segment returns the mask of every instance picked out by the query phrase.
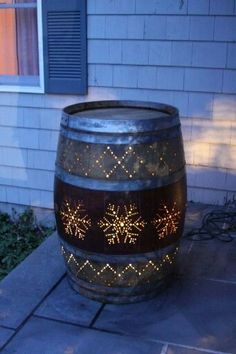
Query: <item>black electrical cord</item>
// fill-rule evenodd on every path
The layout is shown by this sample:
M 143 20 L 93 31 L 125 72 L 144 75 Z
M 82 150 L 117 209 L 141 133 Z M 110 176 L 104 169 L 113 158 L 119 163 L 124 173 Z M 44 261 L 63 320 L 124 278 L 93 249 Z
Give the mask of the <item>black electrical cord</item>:
M 224 242 L 231 242 L 234 238 L 232 235 L 233 232 L 236 232 L 236 210 L 229 211 L 231 210 L 213 210 L 205 215 L 203 218 L 201 227 L 193 229 L 186 233 L 185 236 L 187 238 L 196 241 L 204 241 L 216 238 Z

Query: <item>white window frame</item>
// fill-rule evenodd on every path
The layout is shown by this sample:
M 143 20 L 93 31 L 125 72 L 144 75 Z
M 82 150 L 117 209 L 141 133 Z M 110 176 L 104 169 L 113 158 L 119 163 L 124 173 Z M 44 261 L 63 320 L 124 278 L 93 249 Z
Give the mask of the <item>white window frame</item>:
M 37 15 L 38 37 L 38 47 L 39 69 L 39 85 L 35 86 L 8 85 L 4 85 L 0 84 L 0 92 L 5 92 L 24 93 L 43 93 L 45 92 L 44 85 L 44 75 L 43 54 L 43 39 L 42 18 L 42 1 L 44 0 L 37 0 Z M 0 10 L 1 12 L 1 7 Z

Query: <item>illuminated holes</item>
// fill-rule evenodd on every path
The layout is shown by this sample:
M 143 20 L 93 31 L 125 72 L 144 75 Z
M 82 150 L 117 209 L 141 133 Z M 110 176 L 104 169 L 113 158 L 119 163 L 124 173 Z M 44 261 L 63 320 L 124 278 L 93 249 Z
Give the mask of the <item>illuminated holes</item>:
M 156 217 L 152 220 L 152 224 L 153 224 L 156 230 L 159 239 L 161 239 L 167 237 L 172 234 L 174 234 L 177 232 L 179 225 L 179 221 L 181 216 L 181 212 L 180 211 L 176 209 L 176 203 L 174 203 L 172 208 L 170 209 L 169 210 L 165 204 L 156 215 Z
M 104 216 L 97 223 L 98 227 L 103 230 L 106 240 L 109 245 L 122 244 L 136 244 L 138 239 L 141 235 L 147 223 L 141 216 L 135 204 L 119 205 L 109 204 L 106 209 Z M 66 200 L 59 211 L 64 228 L 65 233 L 83 240 L 91 225 L 91 220 L 87 214 L 82 202 L 77 203 Z M 167 205 L 163 205 L 157 212 L 151 223 L 154 227 L 159 240 L 176 233 L 178 229 L 181 216 L 181 212 L 176 207 L 176 203 L 174 203 L 172 208 L 167 207 Z
M 126 243 L 135 244 L 138 238 L 146 223 L 141 217 L 138 212 L 135 204 L 126 205 L 122 206 L 123 213 L 119 211 L 122 207 L 111 204 L 109 204 L 106 210 L 105 215 L 98 223 L 98 225 L 103 231 L 107 239 L 109 245 L 113 245 L 111 244 Z
M 91 283 L 107 285 L 108 286 L 117 286 L 121 285 L 128 286 L 133 286 L 139 284 L 141 279 L 146 282 L 150 282 L 155 278 L 157 274 L 161 273 L 165 274 L 172 265 L 175 260 L 178 251 L 177 247 L 172 253 L 164 255 L 161 259 L 148 260 L 144 263 L 130 263 L 126 264 L 102 263 L 94 262 L 94 261 L 77 257 L 62 248 L 62 252 L 69 268 L 72 273 L 75 274 L 78 279 L 82 279 Z
M 173 162 L 173 156 L 176 148 L 178 152 L 178 147 L 175 140 L 168 148 L 166 143 L 161 142 L 150 144 L 119 145 L 113 144 L 109 145 L 101 144 L 86 144 L 82 142 L 68 141 L 64 139 L 61 144 L 59 156 L 60 165 L 66 170 L 73 174 L 88 177 L 95 177 L 109 179 L 113 179 L 120 178 L 124 179 L 145 178 L 168 175 L 171 172 L 175 171 L 177 162 Z
M 64 228 L 66 234 L 77 237 L 78 238 L 83 240 L 88 230 L 91 225 L 91 220 L 86 213 L 86 210 L 85 210 L 82 202 L 77 202 L 73 201 L 65 200 L 59 212 L 59 213 L 61 217 Z

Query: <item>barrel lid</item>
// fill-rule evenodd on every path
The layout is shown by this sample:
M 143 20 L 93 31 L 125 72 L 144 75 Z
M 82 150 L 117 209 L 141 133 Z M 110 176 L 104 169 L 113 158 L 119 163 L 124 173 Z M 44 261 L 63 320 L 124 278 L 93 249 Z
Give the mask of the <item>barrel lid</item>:
M 96 102 L 87 102 L 66 107 L 63 111 L 62 120 L 61 122 L 62 126 L 81 131 L 104 133 L 138 133 L 159 130 L 169 128 L 179 124 L 179 120 L 178 111 L 175 107 L 163 104 L 150 102 L 124 101 L 98 101 Z

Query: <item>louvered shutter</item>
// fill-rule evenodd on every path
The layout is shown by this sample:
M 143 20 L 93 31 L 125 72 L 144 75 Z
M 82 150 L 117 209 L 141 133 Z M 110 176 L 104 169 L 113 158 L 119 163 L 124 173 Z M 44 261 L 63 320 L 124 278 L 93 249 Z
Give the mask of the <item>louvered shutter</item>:
M 44 61 L 45 87 L 45 92 L 50 93 L 77 94 L 86 94 L 87 90 L 87 49 L 86 20 L 87 16 L 86 11 L 86 0 L 42 0 L 43 31 Z

